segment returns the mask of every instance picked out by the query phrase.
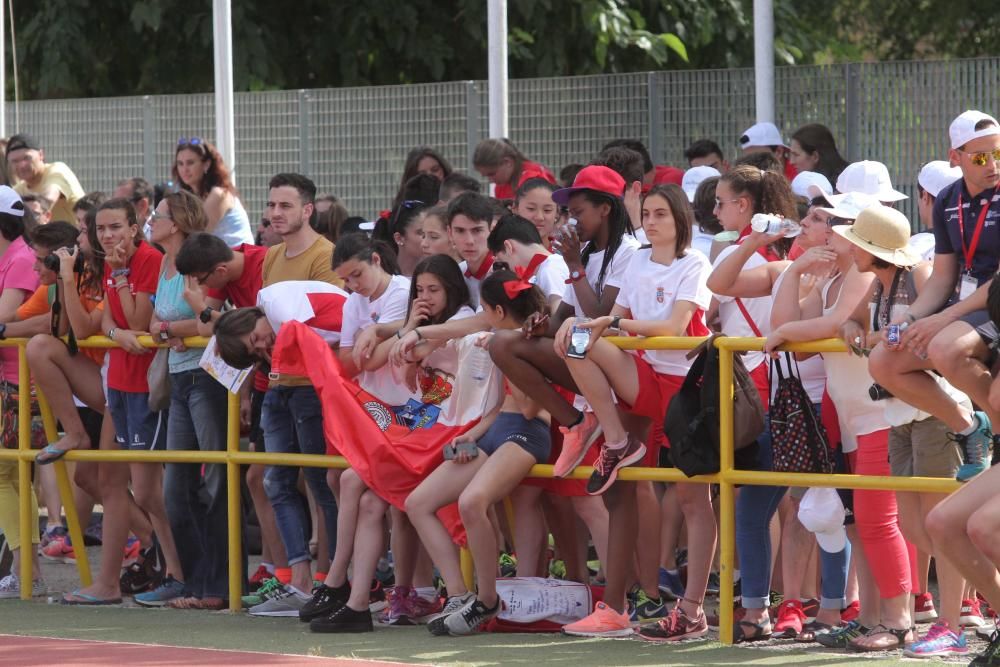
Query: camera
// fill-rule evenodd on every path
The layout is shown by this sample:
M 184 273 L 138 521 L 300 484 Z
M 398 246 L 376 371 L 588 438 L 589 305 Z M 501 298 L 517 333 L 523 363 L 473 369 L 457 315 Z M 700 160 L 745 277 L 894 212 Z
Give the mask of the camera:
M 60 258 L 54 251 L 44 258 L 42 262 L 43 266 L 50 271 L 58 273 L 60 268 Z M 74 266 L 75 273 L 82 273 L 84 266 L 84 258 L 78 246 L 65 248 L 75 253 Z
M 868 392 L 869 396 L 872 401 L 880 401 L 888 398 L 892 398 L 893 394 L 885 388 L 877 383 L 873 383 L 869 388 Z

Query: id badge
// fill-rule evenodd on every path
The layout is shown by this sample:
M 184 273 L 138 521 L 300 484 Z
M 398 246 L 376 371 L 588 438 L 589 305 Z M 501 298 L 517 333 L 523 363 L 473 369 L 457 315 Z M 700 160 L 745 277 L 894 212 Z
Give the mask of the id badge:
M 959 291 L 959 300 L 965 300 L 975 292 L 978 288 L 978 282 L 974 277 L 967 273 L 966 273 L 961 276 Z

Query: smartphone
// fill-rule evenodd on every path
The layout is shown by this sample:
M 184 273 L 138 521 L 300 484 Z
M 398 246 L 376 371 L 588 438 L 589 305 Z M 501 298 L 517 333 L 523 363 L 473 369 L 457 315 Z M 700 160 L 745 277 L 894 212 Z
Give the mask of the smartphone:
M 579 359 L 585 358 L 587 348 L 590 338 L 590 331 L 574 324 L 571 332 L 569 345 L 567 349 L 567 356 L 572 358 Z
M 474 442 L 464 442 L 457 445 L 445 445 L 443 449 L 443 456 L 444 460 L 453 460 L 457 458 L 458 454 L 464 452 L 470 458 L 476 458 L 479 452 L 477 444 Z

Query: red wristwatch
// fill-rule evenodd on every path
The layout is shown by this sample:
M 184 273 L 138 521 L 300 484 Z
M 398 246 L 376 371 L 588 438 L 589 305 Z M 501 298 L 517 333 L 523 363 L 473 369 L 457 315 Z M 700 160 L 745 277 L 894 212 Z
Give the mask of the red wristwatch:
M 570 272 L 569 277 L 564 281 L 566 285 L 572 284 L 587 276 L 586 275 L 585 270 L 574 271 Z
M 162 342 L 167 342 L 170 338 L 168 331 L 169 326 L 169 322 L 161 321 L 159 328 L 159 337 Z

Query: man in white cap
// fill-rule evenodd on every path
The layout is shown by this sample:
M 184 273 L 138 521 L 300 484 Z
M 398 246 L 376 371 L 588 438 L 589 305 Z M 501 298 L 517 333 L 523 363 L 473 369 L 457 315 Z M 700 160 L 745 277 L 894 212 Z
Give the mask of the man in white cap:
M 875 380 L 898 398 L 944 421 L 963 450 L 963 463 L 956 478 L 965 482 L 989 467 L 993 421 L 1000 416 L 989 404 L 991 344 L 998 336 L 986 310 L 987 287 L 997 269 L 1000 256 L 1000 196 L 996 191 L 1000 178 L 1000 126 L 993 117 L 978 111 L 965 111 L 950 124 L 950 161 L 960 167 L 962 178 L 940 190 L 933 208 L 933 227 L 936 243 L 932 274 L 905 315 L 895 321 L 908 323 L 899 347 L 890 348 L 882 342 L 871 352 L 870 371 Z M 923 370 L 935 369 L 982 409 L 974 412 L 954 400 Z
M 691 168 L 684 173 L 681 186 L 690 202 L 694 202 L 696 192 L 700 184 L 707 179 L 721 176 L 720 171 L 710 166 L 697 166 Z
M 788 159 L 788 147 L 776 125 L 770 122 L 760 122 L 753 125 L 742 134 L 738 141 L 743 154 L 766 151 L 772 153 L 781 161 L 786 178 L 790 181 L 796 176 L 798 172 Z
M 912 235 L 910 241 L 910 247 L 917 252 L 927 261 L 933 261 L 935 241 L 933 231 L 933 217 L 932 212 L 934 203 L 941 190 L 963 177 L 960 167 L 950 165 L 947 161 L 936 160 L 929 162 L 922 167 L 918 175 L 918 210 L 921 224 L 928 230 Z

